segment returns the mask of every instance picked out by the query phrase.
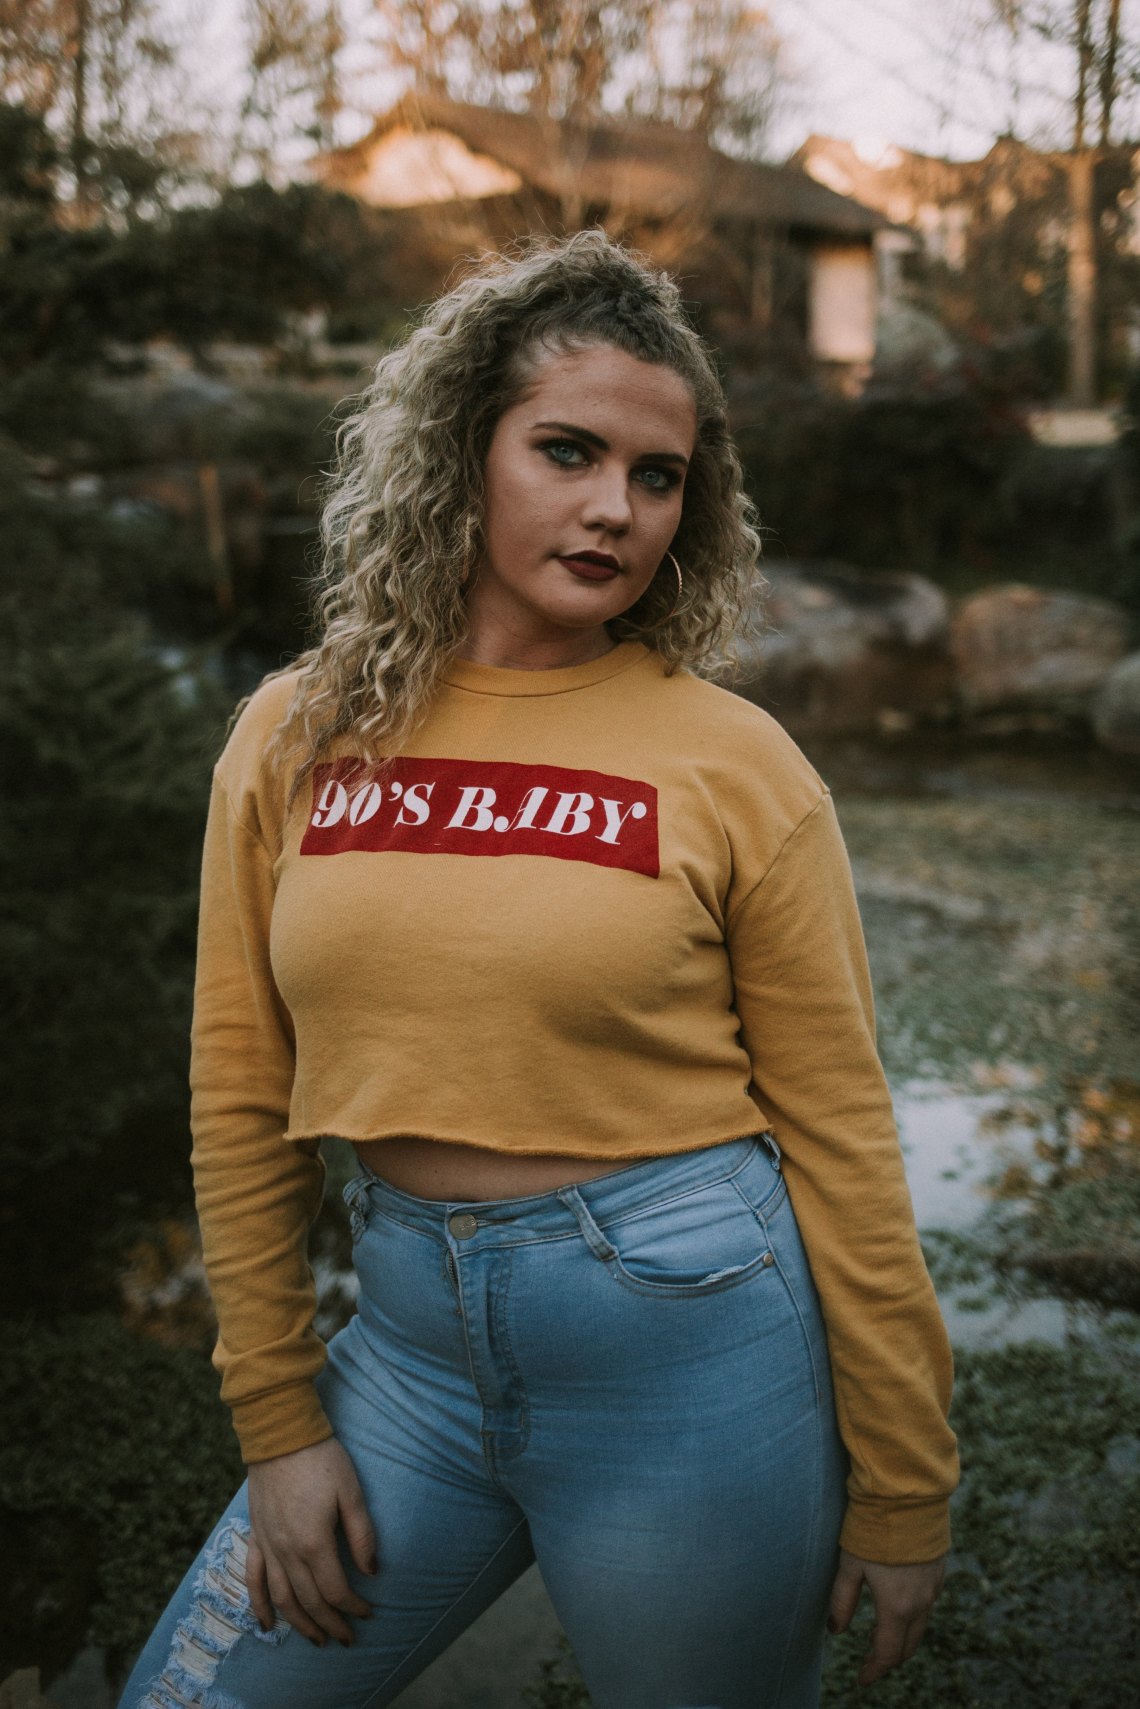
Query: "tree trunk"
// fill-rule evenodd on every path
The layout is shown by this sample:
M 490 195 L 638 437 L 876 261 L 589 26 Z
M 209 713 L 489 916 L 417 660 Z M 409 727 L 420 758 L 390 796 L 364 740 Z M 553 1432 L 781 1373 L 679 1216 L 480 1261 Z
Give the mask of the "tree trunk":
M 755 233 L 753 239 L 749 286 L 749 322 L 752 329 L 767 334 L 771 333 L 773 306 L 774 260 L 771 238 L 766 234 Z
M 95 198 L 91 175 L 90 147 L 87 131 L 87 99 L 89 28 L 88 0 L 76 0 L 74 8 L 74 32 L 70 46 L 73 65 L 70 156 L 75 182 L 75 212 L 80 224 L 90 224 L 95 212 Z
M 1095 149 L 1081 148 L 1067 157 L 1070 211 L 1067 265 L 1069 345 L 1067 402 L 1073 408 L 1091 408 L 1096 402 L 1096 311 L 1097 277 L 1094 191 Z

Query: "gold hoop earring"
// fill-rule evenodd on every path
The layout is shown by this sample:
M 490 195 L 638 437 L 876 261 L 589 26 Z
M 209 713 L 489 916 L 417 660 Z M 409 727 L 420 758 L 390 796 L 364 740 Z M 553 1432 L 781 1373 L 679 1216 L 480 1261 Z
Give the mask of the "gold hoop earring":
M 683 579 L 681 569 L 677 560 L 670 551 L 666 551 L 664 555 L 672 565 L 677 577 L 677 595 L 672 605 L 666 614 L 651 624 L 645 625 L 638 625 L 647 632 L 651 632 L 661 627 L 673 617 L 679 608 L 683 592 Z

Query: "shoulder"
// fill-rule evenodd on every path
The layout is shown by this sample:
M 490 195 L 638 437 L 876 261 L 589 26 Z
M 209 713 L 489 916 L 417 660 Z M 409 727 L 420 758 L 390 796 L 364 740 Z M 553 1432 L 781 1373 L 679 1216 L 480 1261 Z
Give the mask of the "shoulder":
M 651 669 L 656 680 L 658 705 L 673 740 L 680 742 L 702 772 L 714 779 L 728 793 L 754 802 L 762 798 L 769 813 L 776 807 L 791 826 L 809 812 L 828 791 L 823 779 L 790 735 L 769 712 L 726 687 L 682 668 L 667 676 L 659 659 Z
M 279 775 L 280 767 L 271 764 L 266 751 L 274 733 L 284 720 L 300 677 L 300 671 L 291 670 L 266 679 L 242 702 L 215 768 L 215 774 L 240 815 L 245 804 L 255 801 L 264 803 L 268 797 L 282 792 L 285 779 Z

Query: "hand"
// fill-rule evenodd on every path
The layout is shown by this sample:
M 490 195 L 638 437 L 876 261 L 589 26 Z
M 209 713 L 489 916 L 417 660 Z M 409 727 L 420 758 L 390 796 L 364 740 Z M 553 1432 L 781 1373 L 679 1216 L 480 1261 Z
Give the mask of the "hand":
M 369 1604 L 351 1591 L 338 1554 L 336 1539 L 337 1519 L 342 1523 L 352 1560 L 363 1573 L 376 1574 L 375 1536 L 352 1461 L 335 1438 L 247 1467 L 251 1534 L 247 1564 L 247 1583 L 251 1606 L 264 1631 L 274 1624 L 274 1606 L 299 1632 L 321 1647 L 331 1635 L 347 1646 L 354 1641 L 345 1613 L 364 1618 L 372 1612 Z
M 912 1656 L 919 1645 L 931 1609 L 940 1592 L 945 1574 L 945 1556 L 923 1563 L 892 1565 L 865 1560 L 840 1547 L 840 1562 L 831 1595 L 828 1629 L 834 1632 L 845 1631 L 856 1611 L 864 1579 L 870 1588 L 876 1616 L 872 1632 L 872 1648 L 857 1677 L 858 1685 L 869 1685 Z

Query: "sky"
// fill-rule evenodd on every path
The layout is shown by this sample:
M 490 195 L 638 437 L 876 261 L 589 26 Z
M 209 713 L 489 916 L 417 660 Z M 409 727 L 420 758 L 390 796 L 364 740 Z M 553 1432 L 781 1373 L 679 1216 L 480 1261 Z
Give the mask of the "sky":
M 984 34 L 979 27 L 995 10 L 988 0 L 814 0 L 772 0 L 768 10 L 787 41 L 795 75 L 787 109 L 773 137 L 775 157 L 788 154 L 812 130 L 860 142 L 869 157 L 887 143 L 953 159 L 977 158 L 1006 129 L 1039 146 L 1067 146 L 1071 137 L 1072 55 L 1068 50 L 1051 46 L 1025 32 L 1016 48 L 1006 33 L 995 28 Z M 1122 0 L 1123 29 L 1140 39 L 1140 0 Z
M 1016 52 L 1001 31 L 979 36 L 978 22 L 993 11 L 993 0 L 768 0 L 767 12 L 785 43 L 787 79 L 766 152 L 771 160 L 784 160 L 812 131 L 845 138 L 873 161 L 891 144 L 953 159 L 977 158 L 986 152 L 996 135 L 1008 129 L 1038 146 L 1066 147 L 1070 141 L 1071 55 L 1026 35 Z M 183 18 L 194 12 L 193 48 L 221 100 L 239 84 L 241 0 L 173 0 Z M 356 51 L 350 50 L 348 83 L 357 111 L 344 114 L 338 141 L 345 144 L 365 132 L 370 115 L 383 110 L 399 92 L 397 85 L 364 73 L 367 0 L 341 0 Z M 1121 0 L 1124 30 L 1140 43 L 1140 0 Z M 1140 135 L 1140 101 L 1119 134 Z

